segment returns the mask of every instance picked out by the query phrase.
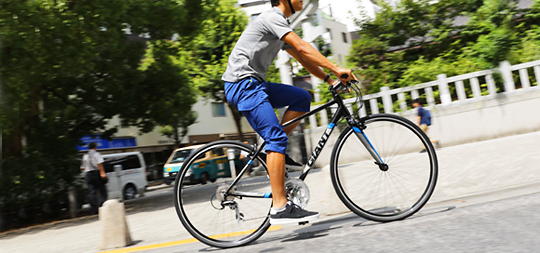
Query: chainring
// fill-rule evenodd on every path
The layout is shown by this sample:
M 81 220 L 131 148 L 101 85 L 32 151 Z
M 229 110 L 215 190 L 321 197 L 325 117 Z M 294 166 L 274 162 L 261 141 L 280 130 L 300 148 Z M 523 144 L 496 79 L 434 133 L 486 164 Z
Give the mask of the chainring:
M 288 200 L 292 201 L 295 204 L 303 208 L 306 206 L 309 200 L 310 196 L 309 190 L 306 184 L 302 180 L 294 178 L 295 179 L 290 178 L 286 180 L 285 185 L 285 189 Z

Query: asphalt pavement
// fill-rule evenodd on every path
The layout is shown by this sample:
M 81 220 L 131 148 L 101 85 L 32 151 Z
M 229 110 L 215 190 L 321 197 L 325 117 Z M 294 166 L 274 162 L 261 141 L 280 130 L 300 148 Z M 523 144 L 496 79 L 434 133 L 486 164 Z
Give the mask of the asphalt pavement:
M 537 232 L 540 225 L 540 213 L 536 210 L 540 209 L 540 183 L 501 190 L 431 204 L 425 207 L 415 215 L 403 221 L 387 223 L 378 223 L 365 220 L 353 214 L 340 215 L 323 221 L 314 222 L 311 226 L 288 226 L 276 231 L 269 232 L 252 244 L 237 248 L 220 250 L 198 243 L 189 243 L 166 247 L 146 248 L 145 253 L 196 252 L 217 251 L 221 253 L 238 252 L 380 252 L 537 252 L 540 247 L 540 240 Z
M 440 166 L 438 183 L 435 191 L 424 211 L 439 206 L 459 206 L 459 198 L 470 198 L 493 192 L 498 192 L 503 195 L 509 193 L 508 198 L 515 198 L 520 195 L 519 189 L 525 187 L 528 195 L 540 191 L 540 187 L 528 187 L 540 184 L 540 131 L 497 139 L 442 148 L 437 151 Z M 164 252 L 170 252 L 166 247 L 175 244 L 190 244 L 190 250 L 206 248 L 198 242 L 190 243 L 191 237 L 178 220 L 172 201 L 172 188 L 166 187 L 148 193 L 145 197 L 125 202 L 127 214 L 126 218 L 134 245 L 120 250 L 124 252 L 143 251 L 162 248 Z M 6 233 L 0 235 L 0 252 L 98 252 L 101 236 L 101 227 L 96 215 L 72 220 L 53 223 Z M 311 199 L 306 209 L 320 211 L 323 216 L 316 223 L 299 228 L 285 227 L 293 231 L 312 228 L 327 222 L 337 222 L 351 216 L 337 198 L 331 185 L 328 167 L 311 172 L 306 181 L 311 191 Z M 368 227 L 365 231 L 361 231 L 359 235 L 367 236 L 366 245 L 376 244 L 377 239 L 405 240 L 412 237 L 401 226 L 421 220 L 422 215 L 418 214 L 404 221 Z M 452 220 L 458 220 L 455 224 L 449 221 L 448 226 L 468 225 L 466 217 L 482 217 L 482 212 L 477 212 L 471 207 L 466 207 L 470 210 Z M 327 237 L 335 242 L 347 241 L 347 229 L 341 229 Z M 441 244 L 459 242 L 459 237 L 439 233 L 437 239 Z M 376 251 L 402 251 L 391 247 L 390 241 L 380 247 L 364 248 Z M 497 229 L 495 225 L 483 233 L 479 240 L 491 240 L 489 231 Z M 277 232 L 269 232 L 260 239 L 259 247 L 264 242 L 275 236 Z M 368 237 L 385 226 L 393 228 L 378 236 Z M 314 251 L 326 251 L 324 247 L 312 248 L 308 245 L 302 245 L 302 249 Z M 256 250 L 272 251 L 278 249 L 268 244 Z M 461 252 L 477 251 L 473 248 L 461 247 Z M 506 216 L 501 216 L 502 222 L 518 222 L 511 219 L 504 220 Z M 413 248 L 404 248 L 403 251 L 411 251 Z M 527 199 L 519 203 L 531 202 Z M 464 233 L 473 233 L 464 229 Z M 444 240 L 448 235 L 448 243 Z M 397 239 L 401 235 L 408 235 Z

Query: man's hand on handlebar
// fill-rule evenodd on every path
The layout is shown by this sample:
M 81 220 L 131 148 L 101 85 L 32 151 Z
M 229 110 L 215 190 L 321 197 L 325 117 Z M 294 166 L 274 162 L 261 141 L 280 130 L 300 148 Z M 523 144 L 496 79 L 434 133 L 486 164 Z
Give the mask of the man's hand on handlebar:
M 341 81 L 344 84 L 352 80 L 358 80 L 354 75 L 350 69 L 339 68 L 338 71 L 334 72 L 334 74 L 340 79 L 338 80 L 334 80 L 333 78 L 329 78 L 327 81 L 328 84 L 332 86 L 337 84 Z
M 339 68 L 339 70 L 335 72 L 334 72 L 339 79 L 340 80 L 335 80 L 331 78 L 328 79 L 327 82 L 330 86 L 329 88 L 330 90 L 335 89 L 339 92 L 342 91 L 349 91 L 350 93 L 349 82 L 352 81 L 359 81 L 356 77 L 352 72 L 352 70 L 348 69 Z M 340 84 L 341 83 L 340 87 L 334 86 Z
M 350 69 L 339 68 L 335 73 L 336 77 L 338 77 L 342 83 L 346 84 L 348 82 L 352 80 L 350 79 L 356 80 L 358 80 L 357 79 L 352 72 L 352 70 Z

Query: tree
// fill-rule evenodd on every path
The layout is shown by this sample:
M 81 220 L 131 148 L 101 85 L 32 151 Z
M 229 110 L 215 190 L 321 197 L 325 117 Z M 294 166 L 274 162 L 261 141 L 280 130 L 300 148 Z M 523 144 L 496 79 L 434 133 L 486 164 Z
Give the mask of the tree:
M 470 46 L 472 56 L 478 58 L 487 64 L 491 68 L 497 67 L 501 61 L 508 59 L 511 50 L 518 42 L 518 34 L 515 28 L 516 23 L 517 5 L 517 0 L 485 0 L 484 5 L 475 12 L 470 15 L 471 19 L 463 33 L 465 35 L 473 35 L 477 36 L 476 43 Z
M 475 1 L 457 0 L 439 1 L 419 0 L 403 0 L 395 8 L 381 3 L 382 10 L 373 20 L 365 16 L 357 22 L 362 29 L 359 33 L 361 38 L 354 42 L 349 60 L 352 64 L 361 67 L 361 75 L 369 93 L 378 92 L 383 85 L 395 88 L 435 80 L 438 74 L 456 75 L 497 67 L 500 61 L 514 59 L 515 52 L 522 51 L 526 44 L 529 49 L 537 47 L 531 42 L 535 36 L 531 31 L 538 20 L 538 15 L 534 15 L 536 3 L 531 9 L 519 11 L 516 8 L 516 0 L 479 0 Z M 457 20 L 468 20 L 466 23 L 458 23 Z
M 226 69 L 228 58 L 236 42 L 247 25 L 247 18 L 244 12 L 235 7 L 236 1 L 232 0 L 223 0 L 210 5 L 205 6 L 205 12 L 209 13 L 208 18 L 202 22 L 200 32 L 198 36 L 191 40 L 182 40 L 182 44 L 185 45 L 182 49 L 190 54 L 188 61 L 192 62 L 192 67 L 190 75 L 192 76 L 195 84 L 204 98 L 212 101 L 227 103 L 232 113 L 240 139 L 244 139 L 241 126 L 241 120 L 242 114 L 233 106 L 227 102 L 224 91 L 224 82 L 220 79 Z
M 0 106 L 0 121 L 3 137 L 3 162 L 0 186 L 0 208 L 15 207 L 28 203 L 41 204 L 59 191 L 64 192 L 79 171 L 76 146 L 83 135 L 98 134 L 105 138 L 114 134 L 116 128 L 106 129 L 108 121 L 117 115 L 147 131 L 159 120 L 154 116 L 160 109 L 159 105 L 167 94 L 178 94 L 182 87 L 159 82 L 156 75 L 158 68 L 175 66 L 166 62 L 147 72 L 139 68 L 145 51 L 144 39 L 132 34 L 135 39 L 128 39 L 126 32 L 149 34 L 151 42 L 165 40 L 176 34 L 187 37 L 192 36 L 199 19 L 203 17 L 202 5 L 213 0 L 166 0 L 156 1 L 134 0 L 105 0 L 83 1 L 53 0 L 5 0 L 0 3 L 0 75 L 2 79 L 2 98 Z M 132 108 L 140 108 L 135 112 Z
M 462 0 L 441 1 L 434 3 L 428 0 L 415 1 L 411 0 L 403 0 L 395 8 L 382 1 L 377 1 L 382 9 L 373 20 L 364 13 L 356 20 L 361 29 L 359 33 L 360 39 L 353 42 L 353 46 L 348 60 L 354 65 L 363 68 L 361 75 L 369 93 L 376 92 L 383 86 L 391 86 L 396 84 L 407 67 L 407 62 L 417 61 L 420 55 L 428 59 L 432 59 L 438 56 L 440 49 L 430 43 L 435 39 L 439 45 L 444 44 L 451 34 L 456 29 L 453 25 L 453 19 L 460 14 L 462 9 L 459 5 L 468 1 Z M 403 51 L 404 47 L 409 49 Z
M 169 126 L 170 131 L 162 132 L 166 135 L 173 138 L 177 147 L 179 146 L 183 137 L 187 134 L 188 126 L 196 122 L 196 114 L 192 111 L 192 107 L 196 102 L 196 93 L 191 84 L 191 80 L 188 74 L 189 64 L 186 62 L 185 57 L 177 57 L 177 49 L 180 43 L 167 40 L 161 40 L 149 43 L 149 48 L 140 68 L 143 78 L 139 84 L 130 91 L 130 95 L 137 96 L 142 100 L 148 102 L 134 104 L 120 113 L 123 119 L 123 123 L 129 125 L 138 125 L 145 132 L 151 131 L 157 126 Z M 142 111 L 144 116 L 140 117 Z

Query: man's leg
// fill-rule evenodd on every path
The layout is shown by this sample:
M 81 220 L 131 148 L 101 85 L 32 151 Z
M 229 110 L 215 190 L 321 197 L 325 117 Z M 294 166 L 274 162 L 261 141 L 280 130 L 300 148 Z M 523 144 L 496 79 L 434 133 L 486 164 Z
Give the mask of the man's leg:
M 306 113 L 310 110 L 311 95 L 307 91 L 295 86 L 287 85 L 276 83 L 266 83 L 268 98 L 270 102 L 274 108 L 279 108 L 288 107 L 288 109 L 283 115 L 281 123 L 285 123 Z M 283 129 L 288 136 L 298 125 L 301 122 L 299 121 Z
M 284 184 L 285 182 L 285 155 L 279 152 L 267 151 L 267 166 L 269 171 L 269 175 L 271 184 L 273 203 L 272 207 L 276 208 L 280 208 L 286 205 L 287 201 Z M 282 119 L 282 123 L 284 123 L 305 114 L 307 112 L 302 112 L 287 110 L 284 114 Z M 288 137 L 297 126 L 300 122 L 297 122 L 283 129 Z
M 427 135 L 427 133 L 429 126 L 426 124 L 422 124 L 420 127 L 425 134 Z M 438 144 L 438 140 L 434 140 L 430 138 L 429 137 L 428 135 L 428 137 L 429 139 L 431 143 L 438 145 L 436 144 Z
M 302 222 L 312 220 L 318 218 L 318 213 L 314 212 L 308 212 L 293 204 L 288 204 L 284 186 L 285 176 L 285 154 L 288 142 L 287 134 L 281 125 L 274 111 L 274 107 L 278 107 L 289 106 L 290 112 L 286 113 L 288 118 L 294 118 L 295 112 L 304 111 L 309 111 L 310 96 L 307 92 L 292 86 L 290 86 L 280 89 L 267 89 L 268 100 L 265 96 L 258 95 L 249 97 L 239 102 L 237 106 L 242 112 L 252 127 L 266 142 L 267 159 L 267 164 L 272 192 L 273 203 L 273 207 L 270 212 L 270 222 L 273 224 L 282 224 L 294 222 Z M 294 128 L 294 125 L 287 129 L 291 132 Z M 274 99 L 270 101 L 270 97 L 279 97 L 279 99 Z M 292 88 L 297 90 L 293 92 L 288 92 Z M 304 101 L 306 97 L 309 97 L 308 101 Z M 274 90 L 270 94 L 268 90 Z M 245 105 L 257 105 L 252 107 Z M 271 87 L 275 88 L 279 86 Z M 303 101 L 299 103 L 297 101 Z
M 94 184 L 94 181 L 88 173 L 92 173 L 91 172 L 87 172 L 87 176 L 86 180 L 87 184 L 87 197 L 91 207 L 91 213 L 93 214 L 97 214 L 98 212 L 98 207 L 97 190 Z
M 273 208 L 280 208 L 284 206 L 287 202 L 284 184 L 285 178 L 285 155 L 278 152 L 267 152 L 267 164 L 271 183 L 273 200 Z M 282 123 L 284 123 L 305 114 L 307 112 L 300 112 L 288 110 L 283 114 Z M 289 126 L 284 128 L 285 133 L 289 136 L 292 131 L 297 127 L 300 121 Z
M 100 200 L 99 207 L 101 207 L 106 200 L 107 202 L 108 196 L 108 194 L 106 186 L 103 182 L 104 181 L 100 181 L 99 189 L 101 198 Z
M 272 207 L 276 208 L 280 208 L 286 205 L 287 201 L 284 184 L 285 176 L 285 156 L 279 152 L 267 151 L 267 165 L 269 173 L 270 180 L 272 192 L 273 203 Z
M 303 112 L 288 110 L 284 113 L 281 123 L 282 121 L 282 124 L 294 119 L 307 113 L 308 112 Z M 285 133 L 286 131 L 287 136 L 289 136 L 292 131 L 299 125 L 300 121 L 297 122 L 284 128 Z
M 285 162 L 284 155 L 287 145 L 287 135 L 283 130 L 271 104 L 267 101 L 265 101 L 251 111 L 244 111 L 243 113 L 250 124 L 253 128 L 267 143 L 266 149 L 267 153 L 266 161 L 272 190 L 273 204 L 273 208 L 279 208 L 284 206 L 287 201 L 284 188 Z
M 266 83 L 268 98 L 274 108 L 279 108 L 288 107 L 288 110 L 284 114 L 282 118 L 281 124 L 283 124 L 307 113 L 310 109 L 311 95 L 305 90 L 294 86 L 275 83 Z M 302 165 L 296 162 L 287 156 L 284 158 L 288 168 L 302 168 Z M 288 137 L 295 128 L 299 125 L 300 121 L 295 123 L 284 128 L 284 131 Z

